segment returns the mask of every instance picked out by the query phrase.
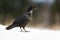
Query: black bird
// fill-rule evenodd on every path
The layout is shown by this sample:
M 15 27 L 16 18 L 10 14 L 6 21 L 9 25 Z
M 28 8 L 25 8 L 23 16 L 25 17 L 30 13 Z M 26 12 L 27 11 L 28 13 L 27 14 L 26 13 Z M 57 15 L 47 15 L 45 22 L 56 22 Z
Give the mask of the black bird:
M 21 31 L 22 31 L 21 27 L 22 28 L 24 29 L 24 32 L 25 30 L 26 32 L 25 27 L 30 21 L 30 19 L 28 18 L 32 17 L 32 15 L 33 9 L 37 8 L 34 6 L 30 6 L 32 7 L 29 7 L 27 11 L 20 17 L 15 20 L 12 24 L 5 28 L 8 30 L 9 30 L 15 27 L 20 27 Z

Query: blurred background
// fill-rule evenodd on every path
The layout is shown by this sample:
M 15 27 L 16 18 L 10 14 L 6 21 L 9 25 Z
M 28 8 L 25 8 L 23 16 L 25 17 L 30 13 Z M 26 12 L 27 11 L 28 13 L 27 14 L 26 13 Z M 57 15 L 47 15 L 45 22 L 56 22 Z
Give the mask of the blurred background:
M 60 0 L 0 0 L 0 24 L 5 25 L 10 25 L 14 20 L 20 16 L 27 10 L 29 6 L 33 5 L 37 6 L 38 9 L 36 10 L 34 10 L 32 18 L 33 18 L 30 24 L 31 25 L 34 27 L 38 27 L 42 26 L 51 28 L 55 27 L 56 28 L 60 28 L 59 25 L 60 27 Z

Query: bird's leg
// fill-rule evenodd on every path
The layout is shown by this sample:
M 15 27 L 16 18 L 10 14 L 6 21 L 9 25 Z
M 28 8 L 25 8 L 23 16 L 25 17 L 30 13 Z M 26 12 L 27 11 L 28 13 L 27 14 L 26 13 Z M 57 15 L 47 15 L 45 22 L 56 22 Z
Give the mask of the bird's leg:
M 25 26 L 24 28 L 23 26 L 23 30 L 26 32 Z
M 31 31 L 26 31 L 25 27 L 24 28 L 23 26 L 24 32 L 29 32 Z
M 22 28 L 20 26 L 21 31 L 23 32 Z

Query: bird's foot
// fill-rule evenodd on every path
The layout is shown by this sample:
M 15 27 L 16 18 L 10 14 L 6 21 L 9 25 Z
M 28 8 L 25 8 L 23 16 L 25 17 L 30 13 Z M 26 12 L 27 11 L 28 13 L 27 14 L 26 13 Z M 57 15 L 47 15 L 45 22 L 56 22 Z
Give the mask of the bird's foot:
M 24 32 L 22 29 L 20 32 Z
M 26 32 L 31 32 L 29 31 L 23 31 Z
M 24 32 L 22 29 L 20 32 Z

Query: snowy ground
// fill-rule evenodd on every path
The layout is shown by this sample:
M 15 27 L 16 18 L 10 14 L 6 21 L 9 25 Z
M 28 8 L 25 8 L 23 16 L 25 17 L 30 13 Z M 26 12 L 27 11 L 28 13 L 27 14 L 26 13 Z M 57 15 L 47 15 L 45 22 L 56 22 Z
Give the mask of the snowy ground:
M 37 29 L 29 28 L 25 28 L 29 31 L 31 32 L 21 32 L 20 33 L 19 28 L 15 28 L 11 30 L 7 31 L 6 29 L 5 31 L 5 27 L 1 25 L 0 26 L 0 40 L 60 40 L 60 31 L 57 31 L 45 29 L 41 30 L 43 29 Z

